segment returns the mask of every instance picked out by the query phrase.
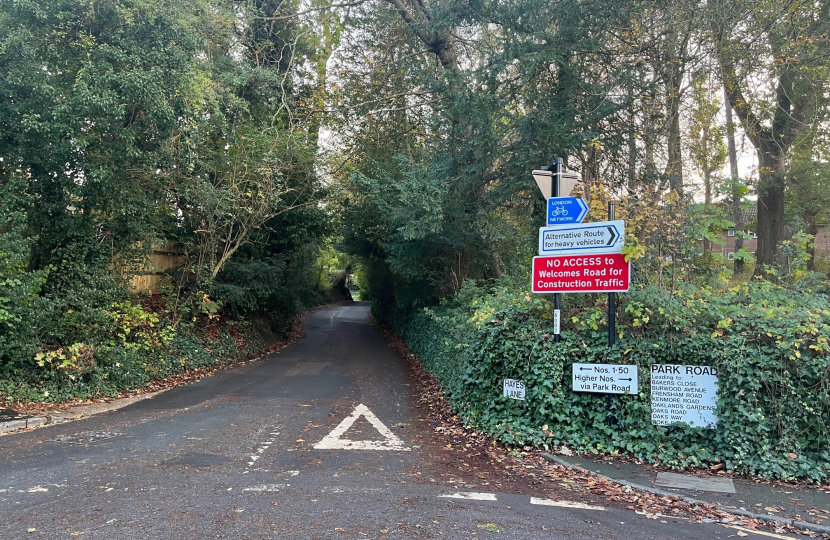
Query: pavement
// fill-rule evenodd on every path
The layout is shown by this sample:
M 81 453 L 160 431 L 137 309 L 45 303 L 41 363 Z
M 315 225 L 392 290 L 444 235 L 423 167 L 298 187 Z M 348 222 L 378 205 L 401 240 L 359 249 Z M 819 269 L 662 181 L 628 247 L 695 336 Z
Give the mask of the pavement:
M 549 460 L 565 466 L 587 471 L 601 477 L 657 494 L 673 496 L 692 502 L 713 504 L 724 510 L 737 515 L 786 524 L 821 533 L 830 533 L 830 489 L 813 486 L 779 483 L 718 475 L 660 471 L 646 465 L 610 458 L 579 456 L 545 455 Z
M 41 412 L 24 412 L 7 409 L 0 409 L 0 435 L 16 432 L 22 430 L 46 426 L 84 418 L 111 411 L 120 409 L 146 399 L 150 399 L 166 391 L 166 389 L 117 399 L 99 402 L 54 409 Z
M 5 427 L 18 426 L 0 439 L 0 539 L 65 538 L 102 539 L 289 538 L 494 538 L 525 539 L 550 538 L 644 540 L 648 539 L 793 538 L 787 535 L 741 529 L 739 523 L 702 523 L 676 516 L 642 515 L 590 493 L 559 488 L 556 482 L 506 473 L 483 450 L 467 445 L 449 445 L 440 435 L 441 426 L 418 404 L 417 383 L 404 360 L 368 320 L 368 304 L 359 303 L 314 312 L 305 320 L 305 332 L 297 343 L 260 361 L 238 366 L 197 382 L 129 402 L 102 404 L 50 416 L 16 419 L 13 411 L 3 414 Z M 570 466 L 602 471 L 628 482 L 657 485 L 657 474 L 618 463 L 568 458 Z M 802 489 L 777 493 L 772 485 L 762 503 L 802 511 L 825 509 L 827 494 L 802 495 Z M 708 494 L 700 490 L 659 487 L 753 509 L 750 490 L 736 482 L 735 494 Z

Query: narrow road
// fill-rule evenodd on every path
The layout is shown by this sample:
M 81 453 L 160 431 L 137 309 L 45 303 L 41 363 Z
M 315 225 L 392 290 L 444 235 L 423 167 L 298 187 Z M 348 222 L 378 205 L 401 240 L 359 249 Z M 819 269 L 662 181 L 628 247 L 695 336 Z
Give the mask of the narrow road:
M 735 531 L 713 524 L 697 524 L 671 519 L 652 519 L 606 504 L 572 509 L 546 499 L 543 488 L 498 482 L 498 471 L 468 479 L 426 444 L 436 425 L 417 415 L 405 362 L 368 320 L 368 304 L 357 304 L 318 311 L 307 318 L 304 335 L 296 344 L 260 362 L 244 365 L 118 410 L 87 419 L 0 438 L 0 539 L 185 539 L 218 538 L 244 539 L 429 538 L 701 539 L 734 537 Z M 501 491 L 488 489 L 488 485 L 512 486 Z

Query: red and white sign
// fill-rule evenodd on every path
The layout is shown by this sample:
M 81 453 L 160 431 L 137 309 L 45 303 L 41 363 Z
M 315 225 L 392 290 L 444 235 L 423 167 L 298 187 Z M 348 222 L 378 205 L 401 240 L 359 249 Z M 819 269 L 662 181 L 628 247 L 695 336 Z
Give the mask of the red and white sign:
M 629 290 L 630 282 L 630 263 L 625 261 L 625 255 L 618 253 L 610 254 L 594 254 L 563 256 L 533 257 L 532 291 L 536 293 L 576 293 L 605 292 L 625 292 Z

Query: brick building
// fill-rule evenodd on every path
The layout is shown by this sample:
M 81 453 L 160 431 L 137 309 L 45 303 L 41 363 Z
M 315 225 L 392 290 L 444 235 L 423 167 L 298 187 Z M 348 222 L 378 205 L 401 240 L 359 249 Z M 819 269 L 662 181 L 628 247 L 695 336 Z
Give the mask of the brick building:
M 815 258 L 820 259 L 830 256 L 830 233 L 827 224 L 818 224 L 814 241 L 815 245 Z M 736 228 L 724 229 L 722 239 L 726 244 L 722 246 L 713 245 L 713 252 L 720 248 L 721 254 L 729 259 L 733 259 L 732 255 L 736 252 L 735 244 L 738 237 L 736 232 Z M 754 254 L 757 248 L 757 235 L 750 228 L 745 231 L 751 236 L 743 239 L 743 248 Z

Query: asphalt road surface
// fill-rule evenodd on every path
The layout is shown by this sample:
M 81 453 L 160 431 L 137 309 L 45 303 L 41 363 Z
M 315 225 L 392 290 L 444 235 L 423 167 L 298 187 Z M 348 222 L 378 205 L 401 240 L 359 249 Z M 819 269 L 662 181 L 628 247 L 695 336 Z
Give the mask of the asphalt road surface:
M 368 305 L 359 303 L 315 312 L 307 318 L 303 336 L 297 343 L 261 361 L 241 366 L 110 413 L 0 438 L 0 539 L 185 539 L 492 538 L 517 539 L 701 539 L 737 537 L 735 531 L 716 524 L 698 524 L 670 519 L 649 519 L 608 503 L 585 505 L 550 499 L 542 487 L 498 482 L 498 471 L 470 479 L 423 443 L 436 428 L 415 409 L 406 363 L 368 320 Z

